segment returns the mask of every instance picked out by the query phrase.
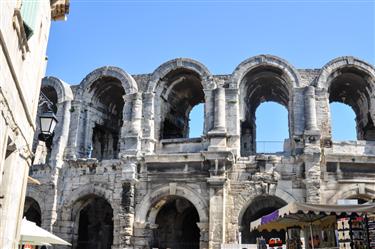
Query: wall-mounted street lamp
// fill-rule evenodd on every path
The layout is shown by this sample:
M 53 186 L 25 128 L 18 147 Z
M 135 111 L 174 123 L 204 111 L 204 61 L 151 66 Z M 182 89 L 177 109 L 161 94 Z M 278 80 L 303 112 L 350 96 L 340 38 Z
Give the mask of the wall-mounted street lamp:
M 45 105 L 46 107 L 43 113 L 39 116 L 40 132 L 39 137 L 38 135 L 39 140 L 43 141 L 49 144 L 52 143 L 52 139 L 54 132 L 54 130 L 58 122 L 58 121 L 53 111 L 53 109 L 54 103 L 47 98 L 43 93 L 41 90 L 39 102 L 39 106 L 41 106 Z
M 43 113 L 39 116 L 40 126 L 41 135 L 44 137 L 49 137 L 53 135 L 55 127 L 58 122 L 58 121 L 55 115 L 52 111 L 48 111 Z

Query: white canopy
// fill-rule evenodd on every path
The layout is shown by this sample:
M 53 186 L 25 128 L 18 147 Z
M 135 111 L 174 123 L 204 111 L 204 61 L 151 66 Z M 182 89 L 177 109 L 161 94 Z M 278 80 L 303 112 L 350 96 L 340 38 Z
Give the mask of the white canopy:
M 47 231 L 38 226 L 33 222 L 26 220 L 26 218 L 23 218 L 21 226 L 21 237 L 20 242 L 21 244 L 42 245 L 48 245 L 52 244 L 65 245 L 71 246 L 71 244 L 62 239 Z
M 336 221 L 336 214 L 347 213 L 349 214 L 354 213 L 362 214 L 363 213 L 375 213 L 375 204 L 349 205 L 325 205 L 293 202 L 250 223 L 250 229 L 253 230 L 257 229 L 258 231 L 266 230 L 270 231 L 274 229 L 277 230 L 285 229 L 292 226 L 302 226 L 300 227 L 308 226 L 313 224 L 322 225 L 333 223 Z

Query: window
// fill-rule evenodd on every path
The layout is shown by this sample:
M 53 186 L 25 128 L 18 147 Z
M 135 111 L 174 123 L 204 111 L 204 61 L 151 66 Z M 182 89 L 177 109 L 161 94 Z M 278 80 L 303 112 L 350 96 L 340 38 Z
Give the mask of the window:
M 21 10 L 21 14 L 23 22 L 23 24 L 26 35 L 27 40 L 31 39 L 30 38 L 33 34 L 35 30 L 38 15 L 39 5 L 40 0 L 24 0 L 22 1 Z

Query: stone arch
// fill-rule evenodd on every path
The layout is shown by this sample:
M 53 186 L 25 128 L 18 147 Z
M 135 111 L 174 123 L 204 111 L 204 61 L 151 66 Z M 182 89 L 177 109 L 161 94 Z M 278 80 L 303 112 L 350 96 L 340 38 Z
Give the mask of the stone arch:
M 357 135 L 357 139 L 362 140 L 375 140 L 375 128 L 374 124 L 375 120 L 375 115 L 373 95 L 374 95 L 375 71 L 373 66 L 355 57 L 346 56 L 337 58 L 327 63 L 321 70 L 320 74 L 314 84 L 317 88 L 322 90 L 327 97 L 326 105 L 332 102 L 337 102 L 345 104 L 352 108 L 356 116 Z M 326 117 L 329 125 L 327 128 L 327 132 L 326 136 L 330 136 L 331 124 L 329 117 Z
M 118 222 L 115 214 L 118 209 L 112 202 L 112 191 L 104 186 L 99 186 L 94 184 L 90 184 L 79 188 L 73 191 L 65 200 L 62 204 L 61 213 L 60 212 L 62 224 L 61 228 L 61 232 L 68 241 L 73 244 L 73 248 L 76 248 L 79 243 L 79 230 L 80 218 L 81 211 L 85 209 L 92 203 L 96 200 L 100 200 L 104 203 L 108 204 L 111 210 L 113 223 L 112 228 L 113 229 L 112 234 L 113 238 L 112 245 L 118 244 L 117 238 L 113 235 L 118 229 Z
M 136 82 L 132 76 L 122 69 L 114 66 L 105 66 L 96 69 L 90 73 L 84 78 L 80 84 L 81 89 L 89 89 L 91 84 L 92 84 L 101 78 L 105 77 L 109 77 L 117 79 L 121 82 L 123 88 L 126 94 L 133 94 L 138 92 L 138 87 Z
M 88 184 L 73 191 L 65 200 L 63 204 L 63 206 L 65 210 L 70 208 L 76 201 L 90 195 L 95 195 L 104 199 L 108 202 L 111 203 L 112 196 L 112 192 L 107 188 L 93 184 Z
M 37 113 L 36 127 L 37 131 L 34 135 L 33 148 L 35 152 L 35 157 L 34 164 L 41 164 L 48 163 L 54 167 L 61 167 L 63 163 L 62 160 L 63 151 L 66 147 L 69 131 L 70 119 L 70 115 L 71 102 L 74 98 L 72 90 L 68 84 L 57 78 L 49 76 L 42 79 L 41 92 L 53 103 L 52 110 L 56 115 L 58 122 L 55 128 L 53 137 L 45 142 L 40 141 L 37 136 L 40 134 L 39 117 L 43 112 L 50 111 L 50 106 L 45 103 L 47 102 L 39 102 Z
M 199 62 L 192 59 L 184 58 L 178 58 L 164 63 L 153 72 L 147 84 L 145 97 L 143 101 L 145 103 L 143 116 L 154 116 L 155 118 L 150 121 L 145 122 L 144 132 L 144 137 L 158 140 L 161 139 L 188 138 L 190 129 L 189 122 L 189 116 L 192 109 L 199 104 L 204 104 L 204 122 L 203 134 L 206 134 L 212 122 L 210 114 L 213 110 L 212 97 L 206 90 L 215 87 L 213 80 L 213 76 L 205 66 Z M 154 146 L 150 145 L 151 149 Z
M 280 191 L 276 190 L 276 191 L 275 195 L 267 195 L 269 196 L 278 198 L 287 203 L 295 202 L 296 200 L 292 195 L 282 190 Z M 239 226 L 247 209 L 249 205 L 253 202 L 255 197 L 250 199 L 246 200 L 247 201 L 242 204 L 242 208 L 238 210 L 238 213 L 234 216 L 239 218 L 238 219 L 237 221 Z
M 201 63 L 195 60 L 188 58 L 177 58 L 166 62 L 161 65 L 152 73 L 151 78 L 147 85 L 146 91 L 151 93 L 155 91 L 158 81 L 164 77 L 170 72 L 180 68 L 186 69 L 194 72 L 198 74 L 201 78 L 204 89 L 209 89 L 213 77 L 209 70 Z
M 164 186 L 149 192 L 142 200 L 138 206 L 138 212 L 136 212 L 135 222 L 140 223 L 148 223 L 153 224 L 155 220 L 158 211 L 162 205 L 157 205 L 163 198 L 167 198 L 170 196 L 176 196 L 184 198 L 193 204 L 193 206 L 198 210 L 199 218 L 201 223 L 208 222 L 208 206 L 206 202 L 197 192 L 186 186 L 177 186 L 175 193 L 171 194 L 169 186 Z
M 120 68 L 111 66 L 106 66 L 94 70 L 85 77 L 80 84 L 78 92 L 82 100 L 80 108 L 84 110 L 82 113 L 84 122 L 80 122 L 79 130 L 85 135 L 79 139 L 80 148 L 82 149 L 81 154 L 101 160 L 118 158 L 121 152 L 126 151 L 126 144 L 138 144 L 138 131 L 132 141 L 126 142 L 127 134 L 134 134 L 133 130 L 140 131 L 140 129 L 133 128 L 140 125 L 141 108 L 142 104 L 139 98 L 138 87 L 136 82 L 132 76 Z
M 27 211 L 26 208 L 26 202 L 27 198 L 29 198 L 33 200 L 38 204 L 40 213 L 40 220 L 41 224 L 38 224 L 46 228 L 48 224 L 47 217 L 47 211 L 45 194 L 40 190 L 40 188 L 32 186 L 33 185 L 28 185 L 26 194 L 25 198 L 25 202 L 24 213 Z
M 255 68 L 261 66 L 267 66 L 277 68 L 287 75 L 287 77 L 290 81 L 292 88 L 300 87 L 300 80 L 301 82 L 300 76 L 297 70 L 290 63 L 283 59 L 273 55 L 256 55 L 258 56 L 251 57 L 240 63 L 236 68 L 232 74 L 230 88 L 239 88 L 242 80 L 245 75 L 250 71 Z
M 241 134 L 241 156 L 248 156 L 256 153 L 256 110 L 263 102 L 270 101 L 275 102 L 285 107 L 288 112 L 288 125 L 289 139 L 294 135 L 294 127 L 299 124 L 294 119 L 295 108 L 301 108 L 297 105 L 294 105 L 294 88 L 300 87 L 300 77 L 298 71 L 290 64 L 284 60 L 278 57 L 270 55 L 260 55 L 250 58 L 242 62 L 233 72 L 231 77 L 230 88 L 239 90 L 239 114 Z
M 73 100 L 73 94 L 71 89 L 69 85 L 61 80 L 57 78 L 52 76 L 48 76 L 43 78 L 41 88 L 49 86 L 50 87 L 54 88 L 57 94 L 57 102 L 56 104 L 64 102 Z
M 45 213 L 46 209 L 46 200 L 45 196 L 42 191 L 38 188 L 35 187 L 31 185 L 28 185 L 27 188 L 26 197 L 29 197 L 35 200 L 39 205 L 41 209 L 42 215 L 42 221 L 43 219 L 43 214 Z
M 42 213 L 43 215 L 39 202 L 34 199 L 28 196 L 26 196 L 25 201 L 23 213 L 24 218 L 25 218 L 30 221 L 36 223 L 36 225 L 41 226 L 42 226 L 43 219 L 42 218 Z
M 330 61 L 322 67 L 321 71 L 316 81 L 315 80 L 315 85 L 316 87 L 328 90 L 332 81 L 329 80 L 333 73 L 343 68 L 350 67 L 356 68 L 358 70 L 364 72 L 369 75 L 369 76 L 372 80 L 374 83 L 375 75 L 375 68 L 370 64 L 362 60 L 355 57 L 349 56 L 342 56 L 344 57 L 339 57 L 334 59 Z
M 266 240 L 270 239 L 273 235 L 283 235 L 282 232 L 276 232 L 272 231 L 268 233 L 263 234 L 263 232 L 251 231 L 249 226 L 250 222 L 255 220 L 276 210 L 286 205 L 289 203 L 279 197 L 274 195 L 259 195 L 247 201 L 247 205 L 244 205 L 240 211 L 238 221 L 239 231 L 241 231 L 242 243 L 246 244 L 249 243 L 255 243 L 255 237 L 259 237 L 259 235 L 265 236 Z
M 329 198 L 331 202 L 336 203 L 340 199 L 347 199 L 354 196 L 365 196 L 369 198 L 370 199 L 375 199 L 375 191 L 371 189 L 365 187 L 364 190 L 364 192 L 360 190 L 359 186 L 351 186 L 353 187 L 345 188 L 344 189 L 339 191 L 330 198 Z

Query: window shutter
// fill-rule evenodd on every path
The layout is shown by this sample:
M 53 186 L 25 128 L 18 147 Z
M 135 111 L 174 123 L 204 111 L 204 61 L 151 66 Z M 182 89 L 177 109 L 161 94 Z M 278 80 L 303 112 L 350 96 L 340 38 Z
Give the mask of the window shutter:
M 21 10 L 21 15 L 23 19 L 26 34 L 28 40 L 32 35 L 36 27 L 36 23 L 38 15 L 39 5 L 41 0 L 24 0 L 22 1 Z

